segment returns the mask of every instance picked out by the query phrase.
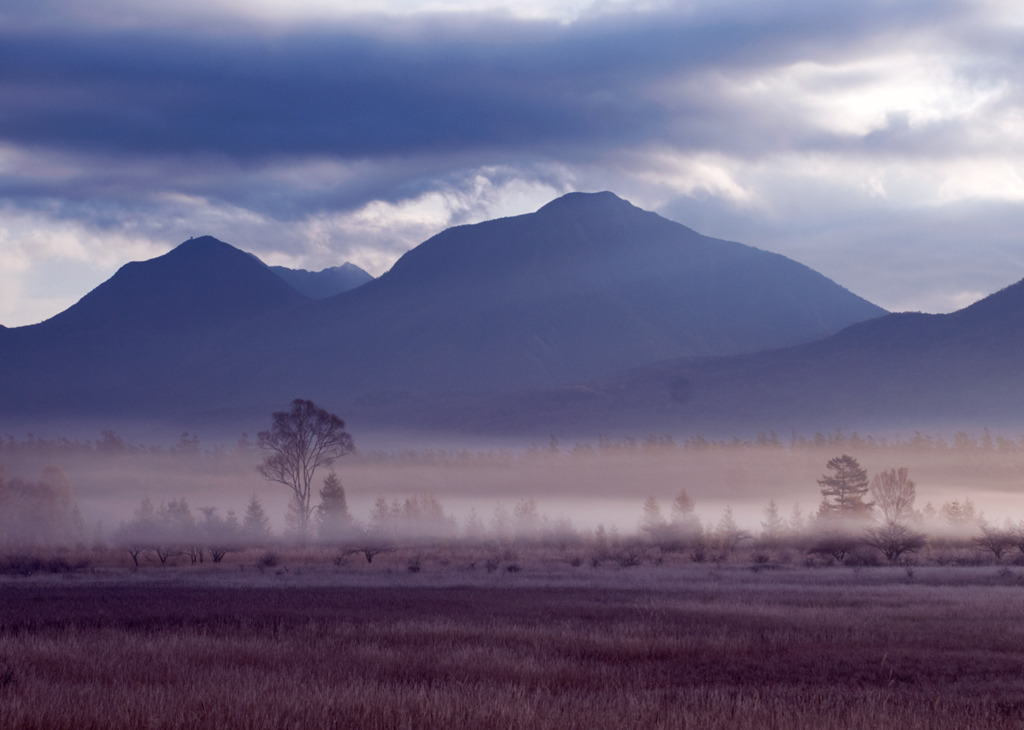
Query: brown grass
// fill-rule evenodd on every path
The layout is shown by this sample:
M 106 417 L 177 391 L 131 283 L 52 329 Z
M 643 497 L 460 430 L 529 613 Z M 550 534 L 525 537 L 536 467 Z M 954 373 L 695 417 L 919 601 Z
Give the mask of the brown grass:
M 653 567 L 625 570 L 564 569 L 561 573 L 428 571 L 417 574 L 322 567 L 277 574 L 207 569 L 5 580 L 0 586 L 0 727 L 9 728 L 464 728 L 998 728 L 1020 727 L 1024 720 L 1024 624 L 1024 587 L 991 568 L 901 570 L 781 570 L 757 574 L 741 569 Z

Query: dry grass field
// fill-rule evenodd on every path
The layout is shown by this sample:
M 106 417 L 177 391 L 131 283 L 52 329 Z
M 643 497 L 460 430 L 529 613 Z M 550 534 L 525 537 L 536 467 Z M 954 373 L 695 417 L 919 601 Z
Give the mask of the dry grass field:
M 630 568 L 533 564 L 523 560 L 517 572 L 428 563 L 417 574 L 405 571 L 397 560 L 370 564 L 288 564 L 261 572 L 245 563 L 131 571 L 110 568 L 71 574 L 0 578 L 0 727 L 7 728 L 547 728 L 947 728 L 951 729 L 1024 727 L 1024 569 L 1003 567 L 847 568 L 786 567 L 756 571 L 741 566 L 649 565 Z

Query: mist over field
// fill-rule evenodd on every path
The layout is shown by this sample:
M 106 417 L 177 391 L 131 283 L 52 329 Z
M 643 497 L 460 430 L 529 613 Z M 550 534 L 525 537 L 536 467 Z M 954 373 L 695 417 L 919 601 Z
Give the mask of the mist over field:
M 710 534 L 728 508 L 739 526 L 755 537 L 763 530 L 766 508 L 773 501 L 786 521 L 812 525 L 823 496 L 818 482 L 829 459 L 840 454 L 854 454 L 869 475 L 905 466 L 917 487 L 914 508 L 920 518 L 929 512 L 933 530 L 942 527 L 936 515 L 945 503 L 970 501 L 979 515 L 993 523 L 1024 519 L 1024 496 L 1019 487 L 1024 471 L 1024 443 L 985 432 L 978 434 L 958 433 L 949 439 L 924 435 L 886 439 L 840 433 L 782 439 L 772 432 L 754 440 L 711 441 L 698 437 L 678 443 L 668 436 L 561 443 L 555 439 L 527 446 L 449 449 L 418 447 L 359 450 L 320 470 L 314 478 L 317 490 L 330 473 L 339 477 L 354 525 L 368 525 L 381 500 L 397 512 L 404 503 L 428 499 L 446 520 L 443 537 L 466 536 L 474 519 L 490 530 L 526 504 L 537 529 L 588 534 L 601 527 L 627 537 L 641 531 L 645 502 L 653 497 L 668 520 L 674 499 L 684 490 L 692 501 L 693 514 Z M 246 436 L 230 446 L 206 444 L 186 433 L 174 445 L 134 445 L 110 430 L 92 441 L 7 438 L 0 451 L 4 482 L 60 482 L 56 504 L 73 505 L 81 534 L 73 537 L 49 531 L 45 540 L 26 540 L 59 544 L 114 540 L 119 525 L 132 519 L 145 499 L 157 507 L 183 499 L 197 518 L 211 506 L 222 519 L 231 513 L 240 519 L 253 496 L 262 503 L 276 539 L 287 539 L 288 489 L 260 478 L 257 468 L 266 455 Z M 19 534 L 34 534 L 22 523 Z

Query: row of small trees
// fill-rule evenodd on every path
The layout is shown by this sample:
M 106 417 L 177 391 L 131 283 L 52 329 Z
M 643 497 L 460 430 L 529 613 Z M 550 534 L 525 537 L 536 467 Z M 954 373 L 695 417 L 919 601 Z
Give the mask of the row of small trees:
M 258 446 L 267 454 L 257 469 L 264 478 L 287 488 L 290 493 L 287 520 L 289 538 L 302 544 L 312 540 L 384 544 L 404 539 L 453 538 L 460 532 L 456 523 L 433 497 L 414 497 L 403 501 L 378 499 L 366 523 L 353 520 L 340 479 L 331 471 L 318 491 L 319 502 L 314 505 L 314 480 L 318 470 L 355 450 L 343 421 L 307 400 L 294 400 L 290 411 L 273 413 L 271 430 L 259 433 Z M 935 510 L 914 511 L 915 487 L 905 468 L 885 470 L 870 479 L 854 457 L 843 455 L 828 460 L 825 473 L 818 481 L 823 499 L 811 526 L 813 534 L 831 536 L 833 553 L 840 556 L 856 535 L 858 541 L 875 547 L 892 561 L 925 545 L 922 523 L 935 516 Z M 232 511 L 222 518 L 214 508 L 202 508 L 196 517 L 183 498 L 156 506 L 146 499 L 131 519 L 120 526 L 115 539 L 128 549 L 137 565 L 140 554 L 152 551 L 162 564 L 175 555 L 187 554 L 194 562 L 221 560 L 227 553 L 247 545 L 265 543 L 270 537 L 269 522 L 255 494 L 240 520 Z M 737 526 L 731 507 L 725 511 L 715 528 L 705 528 L 695 514 L 692 500 L 684 490 L 674 498 L 666 515 L 652 496 L 644 505 L 639 534 L 649 544 L 664 550 L 713 545 L 726 554 L 753 540 L 753 534 Z M 566 520 L 553 522 L 540 515 L 533 500 L 520 500 L 511 511 L 496 507 L 490 530 L 475 512 L 468 517 L 463 535 L 471 539 L 537 539 L 571 535 L 575 532 Z M 759 544 L 769 546 L 807 535 L 794 516 L 788 529 L 774 501 L 767 508 Z M 35 486 L 0 482 L 0 502 L 13 503 L 10 494 L 59 494 L 61 489 L 45 479 Z M 987 546 L 996 554 L 1011 532 L 979 523 Z M 968 502 L 943 505 L 949 521 L 966 523 L 973 518 L 973 506 Z
M 796 506 L 788 521 L 773 500 L 766 506 L 758 535 L 738 525 L 731 507 L 725 509 L 716 525 L 704 525 L 696 515 L 694 500 L 682 489 L 664 511 L 654 496 L 643 502 L 638 533 L 624 536 L 599 528 L 588 536 L 578 533 L 565 517 L 553 520 L 541 514 L 534 499 L 521 499 L 510 509 L 497 504 L 488 524 L 474 509 L 461 527 L 434 496 L 412 496 L 403 500 L 378 498 L 365 521 L 356 520 L 350 513 L 344 488 L 335 472 L 328 473 L 318 492 L 319 502 L 313 507 L 311 482 L 299 482 L 304 490 L 289 504 L 287 538 L 304 543 L 308 540 L 363 554 L 367 560 L 402 543 L 461 539 L 476 543 L 547 543 L 643 546 L 665 553 L 687 550 L 694 561 L 726 556 L 747 545 L 762 551 L 786 548 L 821 554 L 840 562 L 862 547 L 877 550 L 890 563 L 927 545 L 926 529 L 937 529 L 941 518 L 946 531 L 989 551 L 998 559 L 1016 547 L 1024 554 L 1024 523 L 996 528 L 976 515 L 971 501 L 945 503 L 940 510 L 915 510 L 916 488 L 905 467 L 885 470 L 870 478 L 854 457 L 843 455 L 830 459 L 818 484 L 823 498 L 815 515 L 806 518 Z M 270 543 L 272 537 L 268 517 L 254 494 L 240 520 L 231 510 L 222 518 L 215 508 L 201 508 L 196 516 L 183 498 L 156 506 L 144 499 L 131 521 L 122 524 L 115 541 L 126 548 L 137 566 L 143 553 L 152 553 L 162 565 L 175 556 L 187 556 L 192 562 L 221 561 L 228 552 Z
M 871 480 L 854 457 L 844 454 L 828 460 L 825 473 L 818 481 L 822 496 L 816 519 L 815 532 L 832 536 L 832 553 L 841 557 L 859 529 L 863 534 L 857 539 L 880 550 L 893 563 L 904 554 L 919 550 L 926 544 L 927 536 L 914 525 L 923 516 L 913 510 L 917 493 L 905 467 L 881 471 Z M 312 482 L 316 470 L 355 450 L 342 420 L 305 400 L 294 400 L 291 411 L 274 413 L 272 430 L 259 433 L 259 446 L 269 453 L 258 469 L 264 477 L 291 490 L 290 524 L 301 542 L 309 538 L 312 507 Z M 645 502 L 641 530 L 647 539 L 665 549 L 706 540 L 706 534 L 694 513 L 694 504 L 684 490 L 672 503 L 670 517 L 664 518 L 655 499 Z M 386 526 L 408 535 L 422 533 L 426 524 L 433 533 L 454 532 L 436 502 L 422 503 L 407 500 L 404 505 L 379 500 L 370 519 L 370 531 L 379 536 L 387 534 Z M 322 525 L 329 525 L 337 537 L 355 532 L 339 482 L 324 482 L 319 510 Z M 736 525 L 731 509 L 727 509 L 714 532 L 717 541 L 724 550 L 732 551 L 751 536 Z M 766 516 L 766 532 L 776 541 L 781 517 L 773 501 Z M 474 518 L 472 532 L 479 532 L 479 518 Z M 947 507 L 951 514 L 961 509 L 956 504 Z M 994 530 L 983 524 L 986 536 Z M 874 501 L 865 501 L 869 493 Z M 403 530 L 394 529 L 401 522 Z M 334 520 L 323 519 L 333 514 Z
M 460 523 L 433 495 L 376 501 L 364 521 L 349 514 L 340 482 L 332 472 L 321 487 L 321 503 L 314 511 L 315 543 L 342 552 L 361 553 L 370 563 L 376 555 L 404 545 L 417 547 L 461 541 L 469 545 L 503 547 L 538 545 L 566 548 L 588 548 L 606 558 L 619 551 L 638 562 L 643 552 L 653 550 L 655 555 L 681 553 L 696 561 L 725 559 L 744 548 L 751 559 L 766 560 L 787 553 L 816 554 L 840 563 L 855 555 L 862 561 L 866 548 L 892 562 L 925 546 L 925 528 L 940 528 L 915 511 L 906 524 L 878 519 L 856 522 L 819 514 L 805 517 L 797 507 L 787 519 L 773 500 L 766 506 L 758 532 L 740 527 L 730 506 L 724 509 L 717 523 L 703 523 L 696 515 L 694 502 L 684 489 L 675 496 L 665 511 L 653 496 L 643 503 L 637 532 L 620 533 L 616 528 L 577 531 L 567 519 L 544 516 L 534 499 L 522 499 L 507 507 L 499 503 L 486 519 L 474 509 Z M 115 543 L 128 551 L 137 566 L 145 554 L 164 565 L 174 556 L 195 562 L 220 562 L 228 553 L 254 547 L 268 547 L 276 541 L 259 500 L 254 495 L 240 520 L 231 510 L 222 518 L 215 509 L 203 508 L 194 513 L 183 498 L 154 506 L 150 500 L 143 500 L 131 521 L 124 523 L 115 536 Z M 1024 555 L 1024 523 L 996 528 L 977 518 L 964 523 L 963 514 L 973 512 L 968 501 L 966 509 L 958 503 L 947 503 L 939 513 L 946 516 L 945 528 L 958 536 L 959 544 L 987 550 L 998 560 L 1016 548 Z M 287 541 L 295 541 L 294 533 L 281 536 Z
M 967 544 L 989 550 L 997 560 L 1017 547 L 1024 557 L 1024 522 L 1000 527 L 990 524 L 977 514 L 970 500 L 946 502 L 937 511 L 930 503 L 921 510 L 915 510 L 916 488 L 905 467 L 883 470 L 870 479 L 854 457 L 843 455 L 828 460 L 827 470 L 818 481 L 822 499 L 816 514 L 805 518 L 797 505 L 790 519 L 784 518 L 774 500 L 766 507 L 759 535 L 738 526 L 731 508 L 725 509 L 717 525 L 704 527 L 694 515 L 694 503 L 684 489 L 673 499 L 668 516 L 664 514 L 657 500 L 651 496 L 644 504 L 640 532 L 646 541 L 664 551 L 690 549 L 696 556 L 712 548 L 720 555 L 727 555 L 744 545 L 761 550 L 787 547 L 824 555 L 841 563 L 862 547 L 875 550 L 891 563 L 905 555 L 919 551 L 927 545 L 930 531 L 939 542 Z
M 269 519 L 255 494 L 248 504 L 241 521 L 232 510 L 222 517 L 214 507 L 201 507 L 198 518 L 183 497 L 155 506 L 148 497 L 144 499 L 131 520 L 122 523 L 114 535 L 114 541 L 126 549 L 137 567 L 143 554 L 151 553 L 164 565 L 173 557 L 187 555 L 192 563 L 204 562 L 207 556 L 215 563 L 219 563 L 229 552 L 237 551 L 249 546 L 265 544 L 272 536 Z

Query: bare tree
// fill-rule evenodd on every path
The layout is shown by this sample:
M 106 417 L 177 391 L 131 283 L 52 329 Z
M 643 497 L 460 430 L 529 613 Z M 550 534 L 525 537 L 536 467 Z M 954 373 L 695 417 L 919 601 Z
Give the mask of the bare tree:
M 924 547 L 927 541 L 926 536 L 902 523 L 887 521 L 881 527 L 867 529 L 865 542 L 880 551 L 890 563 L 894 563 L 905 553 L 914 552 Z
M 1013 548 L 1016 548 L 1024 557 L 1024 521 L 1021 521 L 1014 524 L 1007 525 L 1008 529 L 1009 540 Z
M 313 479 L 318 468 L 329 465 L 339 458 L 354 451 L 354 445 L 342 419 L 315 405 L 311 400 L 295 399 L 289 412 L 274 412 L 271 430 L 258 433 L 259 448 L 269 452 L 257 469 L 266 480 L 285 485 L 292 493 L 292 505 L 296 519 L 296 529 L 301 542 L 305 542 L 308 535 L 310 518 L 313 510 L 311 502 Z
M 196 524 L 196 530 L 200 541 L 200 545 L 208 551 L 214 563 L 220 563 L 227 554 L 241 549 L 241 526 L 234 512 L 229 510 L 224 518 L 218 516 L 216 507 L 204 507 L 200 509 L 204 518 Z M 202 561 L 202 552 L 200 551 L 200 561 Z
M 871 481 L 870 491 L 876 505 L 881 512 L 881 517 L 884 523 L 893 525 L 905 523 L 913 514 L 913 507 L 916 496 L 915 485 L 913 481 L 908 478 L 908 470 L 904 466 L 897 469 L 890 469 L 876 474 Z
M 1013 547 L 1015 543 L 1012 526 L 1008 525 L 1004 529 L 989 523 L 980 517 L 977 521 L 981 535 L 974 538 L 975 544 L 991 552 L 997 562 L 1005 553 Z
M 817 554 L 822 555 L 841 564 L 845 561 L 847 556 L 861 545 L 862 541 L 858 536 L 843 530 L 829 530 L 819 532 L 812 537 L 807 550 L 808 554 Z
M 133 518 L 130 522 L 122 522 L 114 536 L 114 540 L 125 547 L 132 559 L 135 567 L 139 567 L 139 556 L 150 549 L 156 532 L 156 511 L 150 499 L 146 497 L 135 511 Z
M 375 556 L 394 550 L 394 546 L 389 543 L 370 538 L 370 539 L 358 541 L 358 545 L 352 547 L 346 550 L 344 554 L 360 554 L 365 558 L 367 563 L 370 564 Z

